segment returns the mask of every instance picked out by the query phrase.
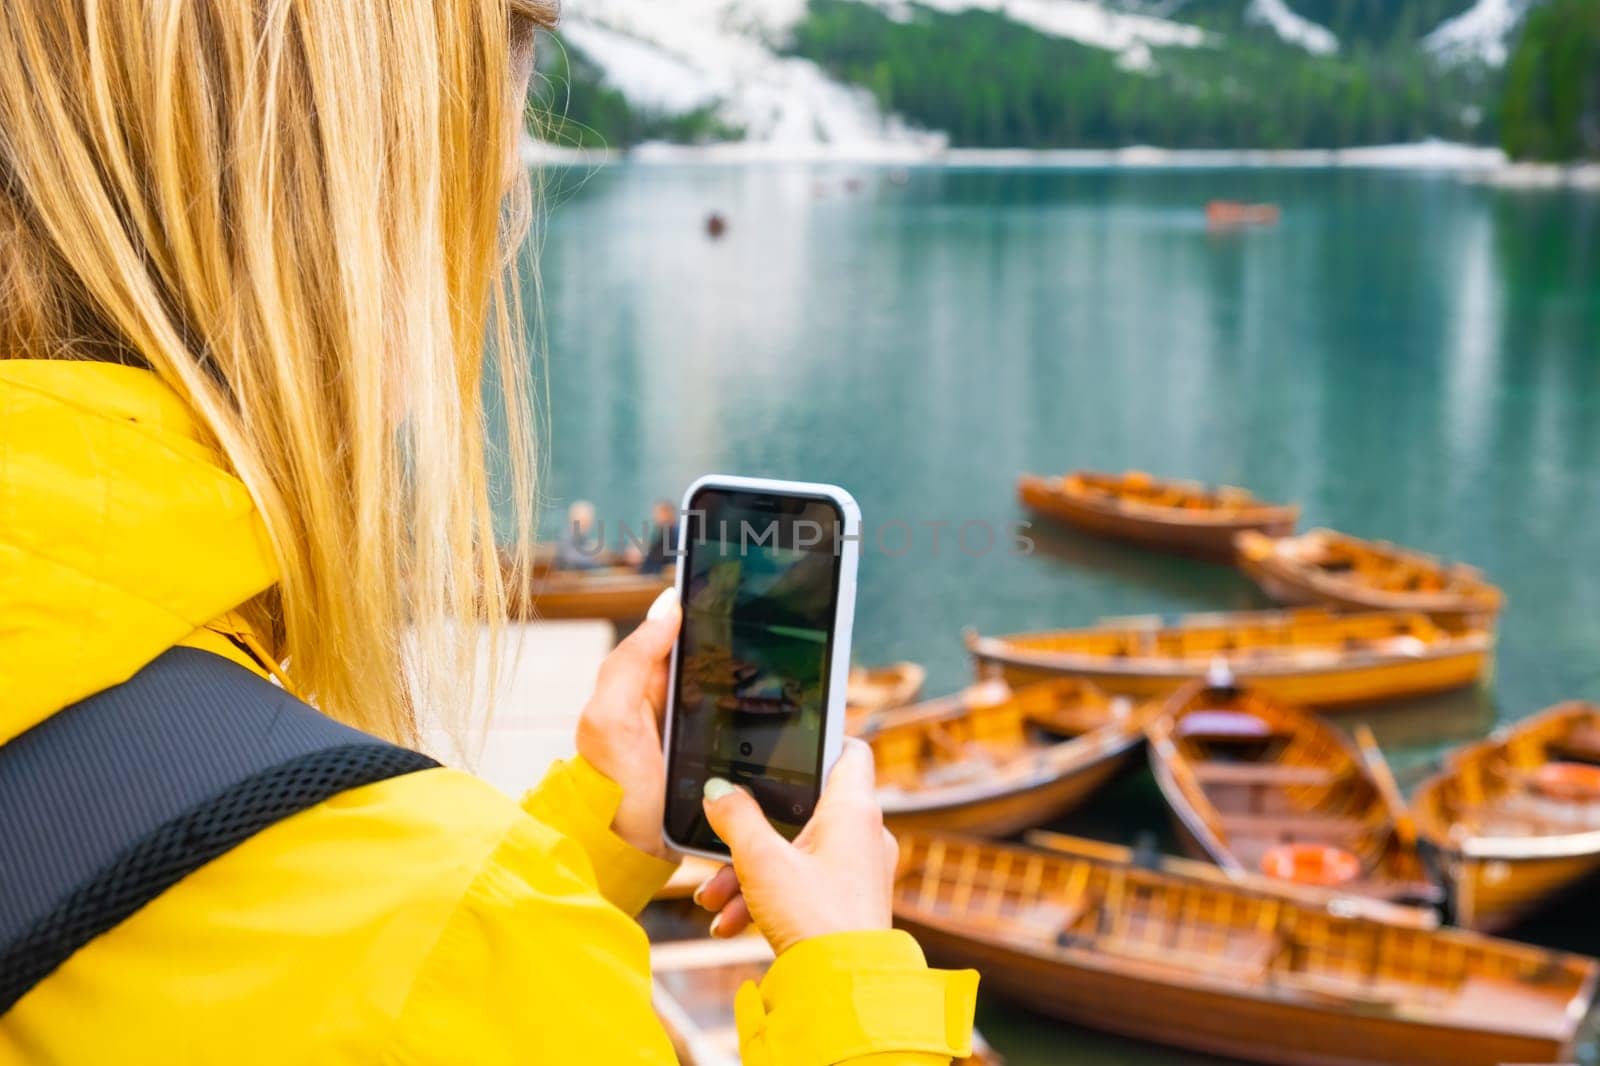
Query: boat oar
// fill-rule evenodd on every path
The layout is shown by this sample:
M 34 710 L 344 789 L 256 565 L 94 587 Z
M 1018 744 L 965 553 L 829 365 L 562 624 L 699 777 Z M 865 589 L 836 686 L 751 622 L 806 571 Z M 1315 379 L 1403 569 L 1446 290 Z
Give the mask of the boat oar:
M 1353 732 L 1364 762 L 1391 816 L 1396 835 L 1408 849 L 1416 847 L 1416 831 L 1413 819 L 1405 803 L 1389 763 L 1383 754 L 1370 727 L 1363 723 L 1355 726 Z

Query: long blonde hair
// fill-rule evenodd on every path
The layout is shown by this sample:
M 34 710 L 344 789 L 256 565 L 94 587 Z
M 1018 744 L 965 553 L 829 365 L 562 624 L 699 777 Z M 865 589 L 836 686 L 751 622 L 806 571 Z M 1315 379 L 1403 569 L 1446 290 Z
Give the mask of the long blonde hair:
M 524 571 L 532 519 L 531 385 L 512 270 L 528 201 L 526 181 L 505 185 L 522 111 L 515 68 L 531 58 L 532 25 L 554 22 L 551 0 L 28 0 L 0 10 L 0 357 L 113 359 L 148 366 L 187 400 L 250 490 L 264 518 L 281 571 L 279 586 L 244 609 L 283 658 L 298 689 L 330 715 L 394 739 L 416 737 L 413 694 L 442 716 L 466 708 L 479 623 L 504 617 L 487 470 L 486 352 L 503 400 L 515 549 Z

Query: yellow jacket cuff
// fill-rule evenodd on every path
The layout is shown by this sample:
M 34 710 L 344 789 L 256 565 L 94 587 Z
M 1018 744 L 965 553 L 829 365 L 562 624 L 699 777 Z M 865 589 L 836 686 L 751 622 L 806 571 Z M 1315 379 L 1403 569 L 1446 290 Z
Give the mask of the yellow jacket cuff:
M 735 1011 L 741 1038 L 742 1061 L 748 1066 L 815 1066 L 888 1053 L 904 1053 L 906 1063 L 964 1057 L 969 1054 L 978 977 L 977 972 L 929 970 L 917 942 L 905 932 L 885 930 L 832 934 L 802 941 L 779 956 L 760 985 L 745 983 L 736 996 Z
M 601 895 L 628 915 L 637 915 L 676 870 L 676 864 L 642 852 L 619 837 L 610 827 L 622 798 L 622 788 L 587 762 L 581 755 L 569 760 L 555 762 L 539 785 L 522 800 L 525 812 L 574 840 L 589 857 Z

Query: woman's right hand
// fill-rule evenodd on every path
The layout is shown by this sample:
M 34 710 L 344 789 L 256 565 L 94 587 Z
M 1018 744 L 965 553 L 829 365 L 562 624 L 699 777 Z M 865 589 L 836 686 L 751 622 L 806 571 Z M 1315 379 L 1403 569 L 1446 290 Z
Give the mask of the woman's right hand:
M 792 843 L 775 831 L 751 795 L 719 778 L 706 783 L 704 809 L 712 828 L 729 847 L 733 863 L 708 879 L 695 894 L 696 903 L 716 913 L 711 934 L 725 938 L 741 932 L 752 920 L 778 954 L 801 940 L 834 932 L 889 929 L 892 921 L 892 889 L 897 859 L 897 844 L 885 828 L 876 798 L 872 750 L 862 741 L 850 737 L 834 767 L 810 821 Z

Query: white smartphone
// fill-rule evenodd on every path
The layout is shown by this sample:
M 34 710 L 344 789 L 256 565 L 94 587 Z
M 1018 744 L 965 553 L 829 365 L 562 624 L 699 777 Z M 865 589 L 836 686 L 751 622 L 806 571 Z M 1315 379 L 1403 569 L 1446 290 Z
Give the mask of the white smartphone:
M 699 478 L 687 489 L 680 509 L 677 584 L 684 622 L 671 658 L 664 737 L 666 767 L 665 842 L 679 851 L 725 860 L 729 850 L 708 825 L 701 803 L 706 780 L 718 776 L 750 790 L 778 832 L 792 839 L 811 816 L 826 778 L 842 748 L 861 522 L 859 508 L 847 491 L 831 485 L 715 475 Z

